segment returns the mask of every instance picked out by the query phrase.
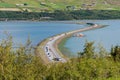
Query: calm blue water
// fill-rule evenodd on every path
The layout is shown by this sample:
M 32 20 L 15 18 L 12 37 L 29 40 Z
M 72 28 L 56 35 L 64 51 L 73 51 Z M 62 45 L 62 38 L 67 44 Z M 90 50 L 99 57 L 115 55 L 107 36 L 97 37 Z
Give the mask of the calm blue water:
M 33 44 L 34 46 L 38 44 L 38 43 L 44 39 L 57 34 L 69 31 L 78 29 L 84 26 L 80 25 L 74 24 L 72 24 L 60 22 L 39 22 L 23 21 L 9 21 L 7 22 L 0 22 L 0 39 L 1 41 L 4 37 L 5 38 L 4 32 L 6 31 L 7 32 L 13 36 L 13 40 L 14 44 L 13 46 L 17 46 L 22 43 L 22 44 L 26 43 L 26 41 L 28 38 L 29 36 L 32 42 L 32 46 Z
M 120 20 L 98 20 L 94 21 L 88 20 L 84 22 L 90 22 L 106 25 L 110 25 L 108 26 L 107 27 L 95 30 L 88 31 L 86 32 L 81 32 L 86 35 L 85 37 L 81 38 L 76 37 L 72 37 L 69 39 L 68 40 L 65 45 L 65 47 L 69 49 L 73 56 L 74 55 L 76 56 L 78 52 L 83 51 L 84 45 L 87 39 L 87 41 L 95 41 L 95 46 L 97 47 L 98 44 L 102 44 L 103 46 L 104 47 L 108 50 L 106 51 L 110 51 L 111 46 L 114 45 L 120 45 Z
M 26 39 L 27 40 L 29 36 L 31 40 L 33 45 L 35 46 L 36 45 L 41 41 L 44 39 L 54 35 L 69 31 L 79 29 L 83 27 L 85 27 L 85 25 L 71 24 L 73 22 L 74 24 L 74 21 L 62 22 L 40 22 L 22 21 L 10 21 L 8 22 L 0 22 L 0 40 L 1 40 L 6 37 L 5 36 L 4 32 L 6 31 L 12 35 L 13 37 L 14 46 L 16 46 L 22 43 L 22 44 L 26 43 Z M 82 51 L 84 47 L 85 42 L 86 40 L 91 41 L 95 41 L 95 45 L 99 44 L 99 43 L 103 45 L 109 51 L 112 45 L 115 45 L 120 44 L 120 20 L 84 20 L 81 22 L 91 22 L 105 25 L 109 25 L 108 27 L 100 29 L 85 32 L 81 32 L 87 36 L 82 38 L 72 37 L 66 42 L 65 47 L 69 49 L 72 53 L 72 55 L 77 55 L 77 52 Z M 78 20 L 77 22 L 79 22 Z

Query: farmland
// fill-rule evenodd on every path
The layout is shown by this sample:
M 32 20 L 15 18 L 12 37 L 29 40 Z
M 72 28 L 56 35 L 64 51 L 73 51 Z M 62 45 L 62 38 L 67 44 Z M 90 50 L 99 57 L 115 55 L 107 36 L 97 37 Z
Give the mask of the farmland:
M 81 10 L 79 9 L 86 10 L 86 9 L 93 10 L 120 10 L 119 6 L 120 2 L 120 1 L 116 0 L 112 1 L 114 0 L 49 0 L 51 1 L 47 0 L 0 0 L 0 8 L 16 8 L 21 10 L 22 11 L 26 10 L 27 9 L 28 11 L 35 12 L 47 11 L 51 12 L 55 10 Z

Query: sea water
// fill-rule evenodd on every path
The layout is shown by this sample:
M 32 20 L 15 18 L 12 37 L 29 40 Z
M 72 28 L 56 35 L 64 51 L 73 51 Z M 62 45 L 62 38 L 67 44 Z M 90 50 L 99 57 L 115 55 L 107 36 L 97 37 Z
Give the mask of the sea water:
M 83 26 L 84 25 L 76 24 L 72 24 L 70 21 L 70 23 L 66 21 L 67 22 L 63 21 L 48 21 L 40 22 L 24 21 L 11 21 L 5 22 L 7 21 L 3 21 L 1 22 L 0 23 L 0 40 L 4 39 L 6 36 L 4 32 L 6 32 L 12 36 L 13 38 L 13 43 L 14 45 L 12 46 L 19 46 L 21 44 L 25 44 L 28 38 L 30 38 L 31 42 L 32 40 L 32 45 L 35 46 L 43 40 L 47 38 L 61 33 L 70 31 L 82 28 Z
M 98 47 L 99 44 L 103 46 L 107 51 L 110 51 L 111 47 L 116 45 L 120 45 L 120 20 L 86 20 L 83 22 L 89 22 L 98 24 L 103 25 L 109 25 L 106 27 L 98 29 L 94 30 L 93 30 L 82 32 L 85 36 L 86 37 L 72 37 L 68 39 L 64 46 L 73 54 L 71 55 L 77 56 L 78 51 L 79 52 L 82 52 L 84 48 L 85 43 L 86 41 L 91 42 L 92 40 L 95 44 L 93 45 L 96 47 Z

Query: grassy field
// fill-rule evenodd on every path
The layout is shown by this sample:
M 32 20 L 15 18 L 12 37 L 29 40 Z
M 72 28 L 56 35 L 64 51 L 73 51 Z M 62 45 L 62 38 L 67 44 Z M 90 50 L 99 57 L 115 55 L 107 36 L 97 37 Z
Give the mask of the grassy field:
M 120 1 L 118 0 L 0 0 L 0 8 L 14 8 L 27 9 L 31 11 L 37 12 L 42 11 L 47 11 L 62 10 L 69 10 L 67 9 L 72 10 L 87 9 L 88 9 L 92 10 L 90 9 L 103 10 L 120 10 Z

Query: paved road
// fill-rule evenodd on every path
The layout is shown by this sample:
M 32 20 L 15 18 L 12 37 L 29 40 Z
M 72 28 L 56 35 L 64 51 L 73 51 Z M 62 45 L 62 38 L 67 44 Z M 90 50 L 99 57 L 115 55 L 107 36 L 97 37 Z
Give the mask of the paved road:
M 56 52 L 58 51 L 56 51 L 54 46 L 55 42 L 56 41 L 62 37 L 66 35 L 62 34 L 60 35 L 58 35 L 50 38 L 49 40 L 46 44 L 44 48 L 46 55 L 48 56 L 49 60 L 53 62 L 54 61 L 66 62 L 66 60 L 59 55 L 60 54 Z M 55 59 L 56 59 L 56 60 L 55 61 Z
M 58 35 L 53 37 L 49 38 L 49 40 L 44 47 L 45 54 L 47 55 L 48 59 L 52 62 L 66 62 L 67 60 L 61 57 L 55 48 L 54 45 L 57 40 L 68 35 L 73 34 L 79 32 L 81 32 L 94 29 L 102 27 L 103 26 L 99 26 L 96 24 L 94 25 L 89 27 L 83 28 L 78 30 L 72 31 Z

